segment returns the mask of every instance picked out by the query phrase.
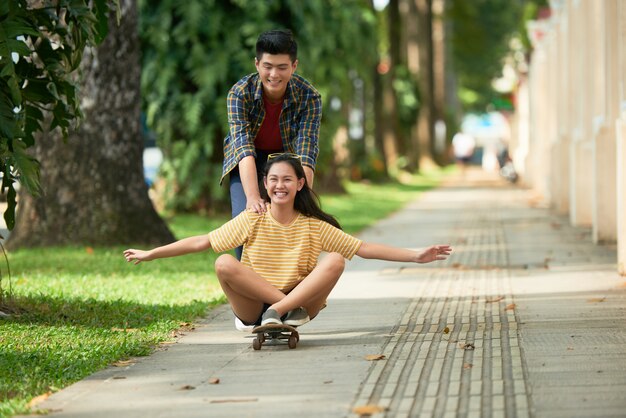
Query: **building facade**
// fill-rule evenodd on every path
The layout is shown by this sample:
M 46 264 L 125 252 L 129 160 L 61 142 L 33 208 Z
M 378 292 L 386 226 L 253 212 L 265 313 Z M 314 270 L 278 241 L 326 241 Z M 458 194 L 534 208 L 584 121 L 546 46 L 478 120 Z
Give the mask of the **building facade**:
M 512 146 L 524 182 L 538 191 L 554 210 L 568 216 L 573 225 L 591 227 L 593 241 L 598 244 L 617 243 L 617 264 L 619 273 L 626 276 L 626 0 L 557 0 L 550 2 L 551 13 L 548 18 L 531 23 L 533 49 L 527 74 L 522 75 L 517 95 L 518 101 Z

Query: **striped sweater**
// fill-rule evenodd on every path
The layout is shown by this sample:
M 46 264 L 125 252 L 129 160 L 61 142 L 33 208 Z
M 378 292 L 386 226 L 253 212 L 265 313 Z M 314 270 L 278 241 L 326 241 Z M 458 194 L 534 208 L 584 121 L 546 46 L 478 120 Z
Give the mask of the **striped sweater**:
M 274 219 L 269 210 L 262 215 L 252 211 L 245 211 L 209 234 L 211 246 L 216 252 L 222 252 L 243 245 L 242 263 L 251 268 L 275 287 L 282 291 L 290 290 L 311 273 L 315 267 L 321 252 L 337 252 L 347 259 L 351 259 L 360 248 L 362 241 L 321 220 L 300 214 L 290 225 L 282 225 Z

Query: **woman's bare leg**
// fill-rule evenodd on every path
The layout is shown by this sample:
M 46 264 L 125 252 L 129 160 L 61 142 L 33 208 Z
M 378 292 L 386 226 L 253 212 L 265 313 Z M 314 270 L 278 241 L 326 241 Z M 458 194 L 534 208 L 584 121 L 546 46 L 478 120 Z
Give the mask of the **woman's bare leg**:
M 271 307 L 277 311 L 280 317 L 290 311 L 299 307 L 304 307 L 311 318 L 316 316 L 323 306 L 328 296 L 336 284 L 345 267 L 345 261 L 342 255 L 335 253 L 330 253 L 319 263 L 309 275 L 284 297 L 273 303 Z
M 222 255 L 215 261 L 215 269 L 222 288 L 236 316 L 240 318 L 243 322 L 252 323 L 257 320 L 261 312 L 264 303 L 273 304 L 279 301 L 285 297 L 283 293 L 268 282 L 251 269 L 230 255 Z

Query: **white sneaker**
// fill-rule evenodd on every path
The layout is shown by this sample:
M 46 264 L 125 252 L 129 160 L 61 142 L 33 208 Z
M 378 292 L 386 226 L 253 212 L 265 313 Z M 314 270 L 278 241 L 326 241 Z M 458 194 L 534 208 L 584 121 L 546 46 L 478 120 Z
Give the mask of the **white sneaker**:
M 253 325 L 245 325 L 239 318 L 235 316 L 235 327 L 238 331 L 245 332 L 252 332 L 255 326 Z

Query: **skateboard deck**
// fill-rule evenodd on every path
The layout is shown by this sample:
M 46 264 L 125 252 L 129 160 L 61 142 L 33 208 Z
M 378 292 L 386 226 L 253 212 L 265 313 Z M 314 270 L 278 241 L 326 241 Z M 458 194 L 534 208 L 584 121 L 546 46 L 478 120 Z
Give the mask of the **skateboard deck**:
M 286 341 L 290 349 L 296 348 L 299 338 L 299 334 L 295 327 L 284 324 L 269 324 L 267 325 L 257 326 L 252 331 L 256 336 L 253 341 L 253 350 L 260 350 L 262 346 L 266 341 L 270 341 L 273 343 L 281 341 Z

